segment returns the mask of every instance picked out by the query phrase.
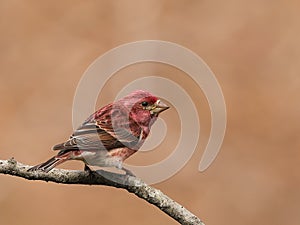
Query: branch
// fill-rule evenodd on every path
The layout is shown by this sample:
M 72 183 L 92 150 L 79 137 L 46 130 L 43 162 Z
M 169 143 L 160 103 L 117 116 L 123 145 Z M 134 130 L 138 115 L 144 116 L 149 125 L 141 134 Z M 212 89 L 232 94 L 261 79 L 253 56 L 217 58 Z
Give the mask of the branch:
M 21 177 L 28 180 L 39 180 L 48 182 L 49 181 L 57 183 L 68 184 L 97 185 L 103 185 L 126 189 L 128 192 L 133 193 L 139 197 L 154 205 L 177 221 L 182 224 L 189 225 L 205 225 L 202 221 L 182 206 L 164 194 L 159 190 L 149 186 L 140 179 L 136 177 L 113 173 L 101 170 L 96 172 L 92 171 L 91 173 L 84 171 L 80 171 L 57 169 L 53 169 L 51 172 L 47 173 L 40 171 L 27 171 L 31 166 L 21 164 L 12 158 L 8 160 L 0 160 L 0 173 Z

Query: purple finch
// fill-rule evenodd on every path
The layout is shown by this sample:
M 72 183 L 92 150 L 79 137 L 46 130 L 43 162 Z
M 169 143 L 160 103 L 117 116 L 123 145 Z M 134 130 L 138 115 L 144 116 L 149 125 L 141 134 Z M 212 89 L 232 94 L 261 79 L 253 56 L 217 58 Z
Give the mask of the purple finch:
M 113 103 L 111 103 L 103 107 L 90 116 L 70 137 L 67 141 L 54 146 L 52 150 L 59 150 L 58 154 L 47 161 L 31 168 L 30 171 L 39 170 L 48 172 L 58 165 L 68 160 L 80 160 L 84 162 L 87 170 L 87 165 L 105 167 L 115 167 L 123 170 L 130 174 L 130 171 L 126 169 L 122 166 L 123 161 L 136 152 L 142 145 L 149 134 L 151 127 L 156 120 L 159 114 L 169 108 L 157 97 L 146 91 L 138 90 Z

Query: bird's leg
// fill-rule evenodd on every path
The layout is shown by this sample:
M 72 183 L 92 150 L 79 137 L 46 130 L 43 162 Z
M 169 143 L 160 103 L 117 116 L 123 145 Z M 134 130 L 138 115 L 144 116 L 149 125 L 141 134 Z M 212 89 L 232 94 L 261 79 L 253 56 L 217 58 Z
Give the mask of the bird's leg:
M 125 168 L 125 167 L 120 168 L 127 173 L 125 174 L 131 176 L 136 177 L 130 170 Z
M 122 170 L 126 172 L 126 176 L 127 175 L 131 176 L 136 177 L 130 170 L 125 168 L 122 164 L 122 161 L 118 160 L 117 159 L 115 166 L 116 168 Z
M 88 164 L 85 164 L 84 169 L 84 171 L 88 172 L 90 175 L 92 172 L 92 170 L 86 165 Z

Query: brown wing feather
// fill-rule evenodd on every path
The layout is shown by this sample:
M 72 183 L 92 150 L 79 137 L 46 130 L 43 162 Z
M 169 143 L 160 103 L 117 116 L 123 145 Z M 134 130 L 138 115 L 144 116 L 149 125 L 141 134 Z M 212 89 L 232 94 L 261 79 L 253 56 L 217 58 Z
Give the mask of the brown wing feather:
M 119 148 L 126 147 L 134 149 L 138 149 L 142 144 L 141 140 L 142 128 L 134 121 L 129 117 L 129 113 L 125 107 L 119 106 L 114 106 L 110 104 L 95 113 L 88 118 L 72 135 L 69 140 L 63 143 L 54 146 L 53 149 L 56 150 L 87 150 L 85 151 L 94 150 L 108 150 Z

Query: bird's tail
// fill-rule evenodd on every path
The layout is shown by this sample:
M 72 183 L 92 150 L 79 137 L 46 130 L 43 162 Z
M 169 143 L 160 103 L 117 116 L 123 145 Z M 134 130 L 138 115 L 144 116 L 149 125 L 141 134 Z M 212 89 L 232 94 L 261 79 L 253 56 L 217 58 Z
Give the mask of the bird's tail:
M 63 154 L 58 154 L 58 155 L 51 158 L 45 162 L 32 167 L 27 171 L 35 171 L 39 170 L 43 171 L 47 173 L 48 172 L 58 165 L 70 159 L 71 152 L 67 152 Z

